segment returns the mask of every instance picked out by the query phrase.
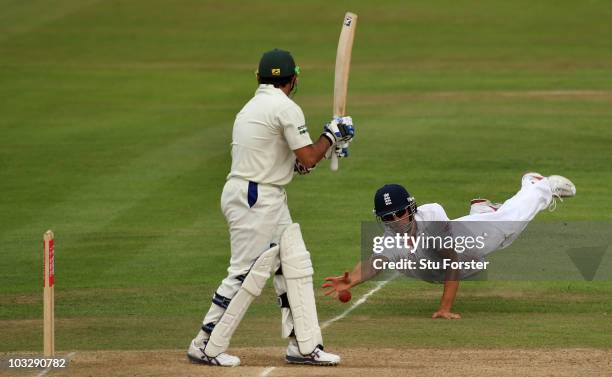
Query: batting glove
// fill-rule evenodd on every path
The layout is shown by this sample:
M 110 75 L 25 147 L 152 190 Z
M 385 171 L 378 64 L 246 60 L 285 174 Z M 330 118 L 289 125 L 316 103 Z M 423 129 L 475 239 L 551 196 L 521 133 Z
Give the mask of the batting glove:
M 334 118 L 331 122 L 326 124 L 324 127 L 322 135 L 328 138 L 331 144 L 333 145 L 350 141 L 354 137 L 354 133 L 355 133 L 353 124 L 352 119 L 349 115 L 344 117 L 338 117 Z
M 349 150 L 350 140 L 349 142 L 345 142 L 341 144 L 336 144 L 335 148 L 335 152 L 339 159 L 340 158 L 344 158 L 349 157 Z

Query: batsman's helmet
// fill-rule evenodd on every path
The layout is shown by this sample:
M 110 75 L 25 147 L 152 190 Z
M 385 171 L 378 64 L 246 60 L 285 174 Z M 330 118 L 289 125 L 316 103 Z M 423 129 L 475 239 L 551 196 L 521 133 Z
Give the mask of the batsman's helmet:
M 398 184 L 387 184 L 377 190 L 377 191 L 374 197 L 374 214 L 386 222 L 385 216 L 400 212 L 407 210 L 410 216 L 413 216 L 417 211 L 417 206 L 416 201 L 404 187 Z
M 274 49 L 264 53 L 259 62 L 258 73 L 260 77 L 266 79 L 281 80 L 299 74 L 299 68 L 295 63 L 294 59 L 288 51 L 278 49 Z

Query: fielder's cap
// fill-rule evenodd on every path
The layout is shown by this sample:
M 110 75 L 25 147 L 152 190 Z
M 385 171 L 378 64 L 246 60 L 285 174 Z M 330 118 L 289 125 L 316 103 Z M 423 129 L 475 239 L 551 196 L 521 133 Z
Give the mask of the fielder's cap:
M 377 190 L 374 199 L 374 211 L 377 216 L 382 216 L 408 207 L 416 203 L 414 198 L 410 194 L 404 187 L 398 184 L 387 184 Z
M 264 53 L 260 60 L 258 71 L 259 76 L 263 78 L 278 78 L 278 79 L 290 77 L 299 73 L 299 67 L 296 67 L 294 59 L 288 51 L 277 49 L 275 49 Z

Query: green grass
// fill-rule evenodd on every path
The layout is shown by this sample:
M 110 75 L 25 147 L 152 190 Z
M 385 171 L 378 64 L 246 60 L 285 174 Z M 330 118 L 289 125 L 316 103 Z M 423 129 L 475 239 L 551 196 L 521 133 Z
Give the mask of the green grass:
M 478 195 L 501 201 L 516 191 L 520 174 L 527 170 L 565 174 L 575 181 L 580 196 L 564 203 L 556 212 L 542 214 L 537 221 L 611 221 L 612 148 L 612 7 L 608 1 L 462 1 L 304 2 L 294 5 L 276 1 L 257 4 L 202 1 L 58 1 L 51 10 L 44 1 L 1 1 L 0 21 L 0 352 L 41 349 L 41 236 L 48 227 L 56 231 L 58 349 L 131 349 L 184 347 L 195 332 L 229 260 L 227 228 L 219 209 L 220 192 L 230 164 L 229 146 L 234 115 L 255 91 L 254 69 L 262 52 L 275 46 L 291 50 L 303 71 L 296 100 L 305 111 L 313 138 L 330 115 L 334 60 L 340 20 L 346 9 L 360 14 L 350 81 L 349 111 L 358 125 L 351 158 L 333 175 L 324 162 L 311 176 L 297 178 L 288 188 L 290 208 L 313 254 L 316 281 L 347 269 L 359 258 L 359 222 L 371 219 L 372 194 L 379 185 L 394 181 L 405 184 L 420 203 L 440 202 L 452 218 L 466 213 L 468 200 Z M 328 342 L 345 345 L 523 347 L 610 347 L 610 282 L 464 283 L 456 307 L 465 319 L 450 323 L 427 320 L 437 303 L 439 286 L 404 281 L 392 283 L 354 312 L 354 318 L 334 324 L 325 332 Z M 271 289 L 255 303 L 233 345 L 280 344 L 279 325 Z M 338 315 L 346 306 L 318 297 L 322 320 Z M 368 284 L 355 290 L 356 296 L 372 287 Z

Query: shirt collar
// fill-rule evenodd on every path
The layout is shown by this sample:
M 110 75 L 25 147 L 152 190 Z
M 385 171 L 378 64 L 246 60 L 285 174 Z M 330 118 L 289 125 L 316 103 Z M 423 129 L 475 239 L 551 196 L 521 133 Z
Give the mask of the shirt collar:
M 278 88 L 274 87 L 274 85 L 270 84 L 259 84 L 256 93 L 260 92 L 264 92 L 280 94 L 285 95 L 283 91 Z

